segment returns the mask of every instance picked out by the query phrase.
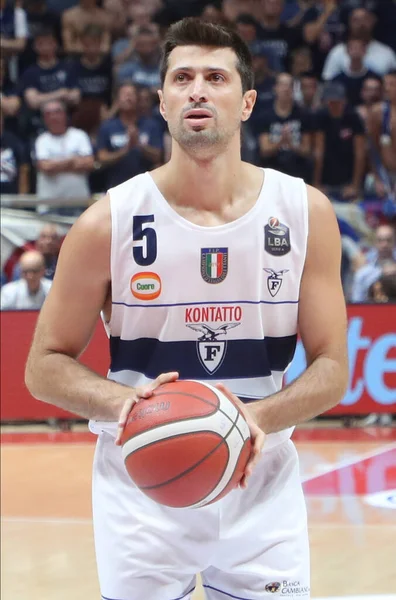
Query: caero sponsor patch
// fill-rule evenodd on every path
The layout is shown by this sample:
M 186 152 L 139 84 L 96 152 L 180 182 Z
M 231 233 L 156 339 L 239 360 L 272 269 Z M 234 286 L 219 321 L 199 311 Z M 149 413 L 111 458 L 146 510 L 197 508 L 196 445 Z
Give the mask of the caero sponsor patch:
M 160 276 L 153 272 L 138 272 L 131 278 L 130 287 L 133 296 L 138 299 L 147 301 L 157 299 L 161 293 L 162 287 Z

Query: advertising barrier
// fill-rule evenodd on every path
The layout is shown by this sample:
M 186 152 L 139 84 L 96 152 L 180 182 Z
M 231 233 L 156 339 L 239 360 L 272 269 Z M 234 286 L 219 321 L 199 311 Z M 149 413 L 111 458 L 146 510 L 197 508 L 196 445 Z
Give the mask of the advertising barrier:
M 350 368 L 350 376 L 348 390 L 342 402 L 328 413 L 333 415 L 364 414 L 375 412 L 385 412 L 396 413 L 396 305 L 349 305 L 348 310 L 348 344 Z M 24 385 L 24 368 L 37 317 L 37 311 L 9 311 L 1 313 L 1 421 L 41 421 L 53 418 L 64 419 L 75 418 L 68 413 L 51 405 L 33 399 Z M 102 375 L 106 374 L 109 363 L 109 346 L 102 323 L 98 322 L 95 333 L 87 349 L 81 357 L 81 362 Z M 301 342 L 298 342 L 295 357 L 286 375 L 286 383 L 292 382 L 306 367 L 304 351 Z

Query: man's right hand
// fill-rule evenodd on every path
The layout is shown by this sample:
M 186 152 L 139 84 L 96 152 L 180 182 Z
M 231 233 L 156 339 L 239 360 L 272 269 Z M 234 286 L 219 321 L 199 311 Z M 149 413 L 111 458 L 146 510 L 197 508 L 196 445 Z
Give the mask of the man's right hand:
M 168 372 L 160 375 L 153 381 L 149 384 L 135 388 L 136 389 L 131 390 L 131 395 L 125 402 L 122 408 L 118 421 L 118 429 L 115 444 L 117 445 L 121 445 L 121 437 L 127 422 L 128 417 L 134 405 L 142 399 L 149 398 L 153 393 L 155 389 L 164 384 L 172 382 L 177 380 L 179 376 L 179 372 Z

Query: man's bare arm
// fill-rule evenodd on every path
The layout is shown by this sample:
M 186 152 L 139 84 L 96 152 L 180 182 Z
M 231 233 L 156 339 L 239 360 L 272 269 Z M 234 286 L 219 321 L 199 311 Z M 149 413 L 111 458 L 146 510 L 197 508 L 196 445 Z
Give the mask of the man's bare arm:
M 308 187 L 308 194 L 310 211 L 309 224 L 309 237 L 306 261 L 300 289 L 299 322 L 299 330 L 307 356 L 308 368 L 301 376 L 278 393 L 249 405 L 249 411 L 253 411 L 258 424 L 266 434 L 272 433 L 303 422 L 320 414 L 336 405 L 342 398 L 346 390 L 348 379 L 348 367 L 346 333 L 347 329 L 346 308 L 340 278 L 340 269 L 341 249 L 339 232 L 335 215 L 328 199 L 316 189 Z
M 133 389 L 111 381 L 93 372 L 77 360 L 87 345 L 94 331 L 101 310 L 108 294 L 110 278 L 110 256 L 111 226 L 109 202 L 107 196 L 88 209 L 71 229 L 62 246 L 52 287 L 40 313 L 26 368 L 25 383 L 34 397 L 85 417 L 100 420 L 117 421 L 125 401 L 131 397 Z

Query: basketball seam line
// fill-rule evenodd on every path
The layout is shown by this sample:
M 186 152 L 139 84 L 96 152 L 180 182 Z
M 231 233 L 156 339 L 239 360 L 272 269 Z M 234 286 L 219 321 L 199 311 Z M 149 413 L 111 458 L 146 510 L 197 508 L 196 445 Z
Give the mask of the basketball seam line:
M 218 450 L 222 444 L 225 444 L 227 439 L 235 427 L 236 426 L 236 422 L 239 416 L 237 412 L 237 416 L 230 429 L 227 433 L 221 440 L 218 445 L 214 448 L 206 455 L 196 463 L 181 473 L 174 477 L 166 481 L 161 483 L 154 486 L 138 486 L 143 490 L 149 490 L 158 488 L 173 482 L 189 473 L 199 466 L 205 460 Z M 227 463 L 224 468 L 218 481 L 220 481 L 223 476 L 226 469 L 228 465 L 228 460 Z M 228 459 L 229 461 L 230 454 L 229 449 L 227 444 L 226 446 L 228 453 Z M 196 501 L 199 502 L 203 499 Z
M 219 406 L 214 406 L 207 400 L 201 397 L 194 394 L 189 393 L 188 395 L 196 399 L 200 400 L 204 403 L 213 406 L 229 420 L 236 428 L 245 442 L 244 437 L 239 427 L 235 423 L 231 417 Z M 177 420 L 177 422 L 181 422 L 186 421 L 193 419 L 204 419 L 215 414 L 216 410 L 206 415 L 199 415 L 192 417 L 187 417 Z M 155 428 L 160 428 L 168 425 L 175 421 L 171 421 L 166 423 L 153 425 L 153 426 L 140 432 L 136 435 L 140 435 L 149 431 Z M 166 392 L 155 392 L 154 397 L 162 396 L 166 396 L 169 394 Z M 238 406 L 232 402 L 232 404 L 244 420 L 244 417 Z M 185 395 L 185 392 L 172 392 L 172 394 L 179 395 Z

